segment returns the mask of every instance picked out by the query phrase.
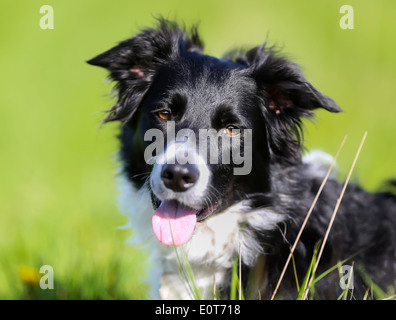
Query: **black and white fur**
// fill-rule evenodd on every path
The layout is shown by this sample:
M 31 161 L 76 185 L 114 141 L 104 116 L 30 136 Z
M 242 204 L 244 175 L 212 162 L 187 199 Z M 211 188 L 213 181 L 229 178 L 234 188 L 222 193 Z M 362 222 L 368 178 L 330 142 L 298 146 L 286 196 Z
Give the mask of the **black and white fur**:
M 198 221 L 192 238 L 182 246 L 194 273 L 198 288 L 204 298 L 213 298 L 214 283 L 218 296 L 227 297 L 230 291 L 231 268 L 235 256 L 241 255 L 242 280 L 245 289 L 254 288 L 251 298 L 257 298 L 259 289 L 262 298 L 270 297 L 278 280 L 294 240 L 331 162 L 327 155 L 317 152 L 302 157 L 301 119 L 312 117 L 314 109 L 323 108 L 331 112 L 341 111 L 334 101 L 321 93 L 305 79 L 297 65 L 284 58 L 265 44 L 244 52 L 231 52 L 222 59 L 204 55 L 202 43 L 194 27 L 189 34 L 172 22 L 159 19 L 157 27 L 145 30 L 87 62 L 108 69 L 112 80 L 116 81 L 117 102 L 109 111 L 106 121 L 121 121 L 121 162 L 122 210 L 129 214 L 135 240 L 146 244 L 151 254 L 152 269 L 150 273 L 153 298 L 193 298 L 184 281 L 180 279 L 174 248 L 159 243 L 152 233 L 151 220 L 154 210 L 163 200 L 173 199 L 197 210 Z M 354 185 L 349 185 L 345 194 L 322 258 L 318 272 L 326 270 L 341 260 L 362 250 L 353 260 L 361 271 L 354 274 L 354 297 L 362 297 L 370 285 L 362 280 L 360 275 L 366 274 L 385 291 L 394 290 L 396 283 L 396 258 L 395 245 L 396 199 L 389 193 L 371 194 Z M 214 128 L 220 132 L 228 126 L 252 129 L 253 135 L 252 157 L 253 161 L 251 174 L 236 177 L 232 172 L 233 164 L 203 164 L 199 169 L 201 181 L 184 192 L 171 190 L 161 181 L 161 164 L 148 165 L 144 160 L 143 153 L 149 142 L 144 141 L 143 136 L 148 129 L 157 128 L 165 132 L 165 122 L 156 116 L 159 110 L 168 110 L 176 124 L 176 130 L 188 128 L 196 131 L 201 128 Z M 309 265 L 315 245 L 324 235 L 342 186 L 330 177 L 293 255 L 300 283 Z M 338 274 L 324 278 L 316 286 L 315 295 L 319 298 L 336 298 L 340 291 Z M 297 294 L 293 269 L 289 267 L 278 294 L 279 298 L 295 298 Z M 175 145 L 168 145 L 161 157 L 177 152 Z

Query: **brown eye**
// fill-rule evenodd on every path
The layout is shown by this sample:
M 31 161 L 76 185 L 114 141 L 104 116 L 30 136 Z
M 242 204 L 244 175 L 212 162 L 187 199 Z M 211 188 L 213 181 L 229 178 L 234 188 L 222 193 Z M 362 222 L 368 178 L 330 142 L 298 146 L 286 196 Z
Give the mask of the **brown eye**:
M 233 125 L 229 125 L 225 128 L 225 132 L 229 135 L 235 135 L 239 134 L 239 128 Z
M 169 120 L 171 118 L 171 114 L 170 112 L 166 110 L 161 110 L 163 111 L 159 111 L 157 114 L 160 119 L 165 120 Z

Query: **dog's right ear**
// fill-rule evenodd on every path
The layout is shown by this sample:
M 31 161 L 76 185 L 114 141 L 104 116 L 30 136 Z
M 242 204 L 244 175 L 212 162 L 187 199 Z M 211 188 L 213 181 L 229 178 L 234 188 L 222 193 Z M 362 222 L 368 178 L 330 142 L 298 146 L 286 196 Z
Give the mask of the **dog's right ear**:
M 192 29 L 190 38 L 176 23 L 159 18 L 157 29 L 146 29 L 136 36 L 119 43 L 118 45 L 88 61 L 89 64 L 105 68 L 110 71 L 110 78 L 117 82 L 116 89 L 118 92 L 118 101 L 109 111 L 109 115 L 106 117 L 105 122 L 116 120 L 125 122 L 132 118 L 144 95 L 150 86 L 156 72 L 160 67 L 173 59 L 184 51 L 201 52 L 202 48 L 202 44 L 198 36 L 195 28 Z

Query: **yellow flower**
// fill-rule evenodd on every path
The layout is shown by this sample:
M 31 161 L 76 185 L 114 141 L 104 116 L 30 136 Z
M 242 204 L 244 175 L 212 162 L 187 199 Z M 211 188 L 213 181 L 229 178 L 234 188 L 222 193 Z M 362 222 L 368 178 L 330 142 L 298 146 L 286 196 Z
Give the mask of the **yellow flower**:
M 18 271 L 18 275 L 21 280 L 26 283 L 31 284 L 38 284 L 42 275 L 41 275 L 37 269 L 26 266 L 20 266 Z

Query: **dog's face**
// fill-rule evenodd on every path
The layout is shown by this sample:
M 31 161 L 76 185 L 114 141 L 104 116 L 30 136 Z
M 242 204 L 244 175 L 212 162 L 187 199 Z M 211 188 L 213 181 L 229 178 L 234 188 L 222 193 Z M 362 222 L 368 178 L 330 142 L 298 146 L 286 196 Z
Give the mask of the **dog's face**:
M 181 244 L 188 241 L 197 223 L 223 211 L 235 202 L 258 195 L 272 192 L 269 178 L 271 162 L 292 163 L 299 160 L 300 139 L 299 134 L 301 117 L 309 117 L 313 109 L 321 107 L 333 112 L 340 111 L 334 101 L 320 93 L 304 78 L 295 64 L 278 57 L 264 46 L 255 48 L 233 61 L 203 55 L 201 43 L 194 30 L 190 38 L 174 24 L 162 20 L 158 29 L 149 29 L 89 61 L 90 64 L 102 66 L 110 70 L 112 78 L 118 82 L 117 86 L 119 97 L 117 104 L 111 110 L 107 120 L 119 120 L 124 123 L 122 133 L 122 155 L 128 176 L 136 185 L 141 186 L 147 173 L 155 211 L 153 218 L 153 229 L 158 239 L 165 244 Z
M 234 167 L 242 167 L 234 162 L 233 152 L 239 146 L 242 151 L 247 149 L 252 141 L 246 141 L 248 133 L 244 130 L 265 125 L 258 105 L 258 101 L 254 101 L 256 87 L 254 81 L 246 74 L 246 69 L 222 60 L 193 53 L 185 56 L 158 70 L 152 86 L 148 91 L 142 104 L 136 115 L 139 119 L 136 123 L 138 130 L 145 133 L 154 128 L 160 130 L 163 137 L 164 149 L 155 163 L 151 175 L 151 187 L 155 196 L 160 200 L 175 199 L 193 208 L 200 210 L 208 206 L 217 208 L 220 199 L 226 200 L 225 194 L 232 192 L 233 180 L 239 180 L 234 174 Z M 266 144 L 265 130 L 258 131 L 253 142 Z M 257 163 L 263 163 L 269 158 L 265 147 L 262 153 L 256 155 Z M 245 156 L 246 163 L 251 161 L 252 155 Z M 189 156 L 183 162 L 185 153 Z M 251 173 L 248 167 L 247 176 Z
M 155 217 L 161 222 L 162 213 L 169 215 L 170 207 L 176 210 L 179 221 L 181 216 L 191 217 L 192 223 L 188 231 L 193 231 L 194 219 L 199 222 L 222 210 L 242 197 L 237 186 L 245 179 L 234 174 L 234 169 L 241 166 L 234 161 L 232 144 L 240 146 L 242 150 L 261 150 L 255 156 L 257 164 L 262 163 L 266 165 L 254 167 L 254 171 L 263 178 L 250 187 L 263 190 L 268 184 L 266 177 L 268 157 L 268 148 L 248 148 L 253 141 L 248 141 L 245 130 L 264 125 L 264 120 L 255 98 L 256 85 L 243 67 L 222 60 L 193 53 L 187 53 L 157 71 L 152 86 L 148 91 L 136 116 L 142 120 L 135 122 L 141 132 L 148 132 L 151 128 L 159 129 L 163 137 L 164 149 L 158 156 L 151 171 L 150 184 L 155 206 L 158 207 Z M 267 143 L 265 130 L 261 130 L 254 137 L 254 144 Z M 251 163 L 253 154 L 244 154 L 244 161 Z M 248 168 L 246 175 L 250 175 L 253 168 Z M 176 136 L 171 136 L 173 132 L 169 128 L 174 128 Z M 184 154 L 188 154 L 189 158 L 184 160 Z M 176 241 L 168 237 L 169 243 Z M 177 135 L 187 139 L 177 139 Z M 202 151 L 203 139 L 206 143 Z M 210 133 L 209 137 L 201 133 Z M 186 232 L 186 240 L 190 232 Z

